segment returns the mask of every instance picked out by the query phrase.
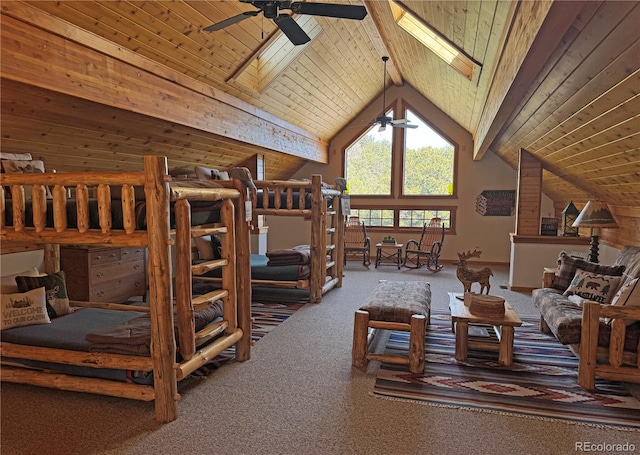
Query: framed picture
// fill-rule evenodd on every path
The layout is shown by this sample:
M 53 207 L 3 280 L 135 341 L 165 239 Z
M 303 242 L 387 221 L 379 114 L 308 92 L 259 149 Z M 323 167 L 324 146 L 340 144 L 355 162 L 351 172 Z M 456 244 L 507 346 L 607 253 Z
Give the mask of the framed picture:
M 541 221 L 541 236 L 557 236 L 558 232 L 558 228 L 559 220 L 556 218 L 545 218 L 543 217 Z

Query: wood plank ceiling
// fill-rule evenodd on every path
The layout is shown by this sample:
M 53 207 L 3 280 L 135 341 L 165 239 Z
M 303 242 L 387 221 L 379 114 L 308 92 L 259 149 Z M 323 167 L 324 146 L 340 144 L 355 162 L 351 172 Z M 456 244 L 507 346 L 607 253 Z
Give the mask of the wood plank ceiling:
M 266 156 L 266 178 L 288 178 L 309 159 L 327 162 L 326 143 L 382 94 L 382 55 L 390 55 L 389 76 L 397 86 L 406 82 L 474 135 L 477 160 L 489 149 L 516 168 L 518 150 L 523 147 L 544 162 L 544 191 L 556 201 L 602 198 L 617 206 L 640 207 L 639 89 L 640 35 L 640 7 L 638 2 L 588 1 L 561 2 L 457 1 L 407 1 L 402 3 L 482 65 L 470 82 L 397 26 L 388 1 L 330 0 L 335 3 L 365 4 L 369 15 L 362 21 L 315 17 L 323 31 L 259 93 L 231 79 L 278 30 L 273 22 L 259 15 L 217 32 L 204 32 L 202 28 L 255 7 L 237 1 L 120 1 L 2 2 L 2 150 L 29 151 L 46 159 L 48 166 L 62 169 L 125 168 L 136 162 L 139 155 L 152 152 L 168 155 L 172 166 L 206 165 L 223 168 L 238 164 L 256 153 Z M 75 92 L 58 90 L 43 81 L 36 82 L 17 75 L 22 59 L 65 59 L 64 55 L 51 56 L 44 48 L 57 42 L 56 37 L 141 67 L 142 58 L 156 65 L 167 81 L 189 80 L 188 86 L 213 99 L 235 99 L 245 112 L 256 114 L 263 122 L 247 123 L 241 116 L 237 122 L 203 113 L 199 123 L 179 118 L 177 113 L 151 117 L 131 106 L 112 106 L 79 87 Z M 298 137 L 299 149 L 283 150 L 251 140 L 251 130 L 265 124 L 263 135 L 278 135 L 285 141 Z M 30 36 L 28 26 L 42 34 L 42 55 L 20 55 L 25 50 L 18 41 Z M 86 78 L 100 78 L 104 68 L 90 66 L 90 62 L 76 62 L 79 68 L 85 63 Z M 527 52 L 548 42 L 553 46 L 542 52 Z M 544 29 L 554 23 L 556 31 Z M 237 135 L 224 133 L 236 128 Z M 535 36 L 540 28 L 546 35 Z

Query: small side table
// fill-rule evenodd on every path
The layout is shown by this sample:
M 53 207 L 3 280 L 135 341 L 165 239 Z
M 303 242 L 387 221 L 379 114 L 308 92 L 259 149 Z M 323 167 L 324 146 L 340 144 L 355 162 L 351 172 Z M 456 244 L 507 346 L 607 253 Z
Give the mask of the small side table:
M 399 244 L 397 243 L 393 244 L 389 243 L 377 243 L 376 245 L 377 249 L 375 267 L 376 268 L 383 263 L 388 263 L 397 265 L 398 269 L 400 269 L 402 264 L 402 250 L 403 244 Z

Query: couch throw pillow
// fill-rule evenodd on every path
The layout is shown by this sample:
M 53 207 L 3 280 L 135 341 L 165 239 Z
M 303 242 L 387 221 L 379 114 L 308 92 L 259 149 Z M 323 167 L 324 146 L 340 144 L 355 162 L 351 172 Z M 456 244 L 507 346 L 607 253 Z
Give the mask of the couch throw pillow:
M 636 278 L 620 287 L 620 288 L 613 297 L 611 304 L 618 306 L 640 306 L 640 289 L 639 278 Z M 630 325 L 638 321 L 637 320 L 631 319 L 625 319 L 625 324 Z M 610 318 L 606 318 L 605 322 L 609 323 L 613 320 Z
M 70 313 L 70 309 L 69 300 L 66 288 L 66 279 L 64 271 L 60 271 L 55 274 L 37 277 L 21 276 L 16 277 L 16 281 L 21 292 L 25 292 L 36 288 L 44 286 L 46 291 L 46 299 L 47 311 L 51 319 Z
M 612 305 L 623 306 L 640 306 L 640 286 L 639 282 L 640 278 L 636 278 L 623 285 L 616 293 L 613 298 L 611 302 Z
M 552 288 L 555 288 L 564 291 L 568 288 L 573 279 L 577 269 L 597 274 L 615 276 L 622 276 L 625 269 L 625 265 L 612 266 L 602 265 L 590 262 L 577 258 L 572 257 L 563 250 L 558 257 L 559 269 Z
M 46 309 L 46 295 L 44 286 L 24 293 L 1 294 L 1 323 L 0 330 L 10 329 L 9 328 L 40 324 L 46 324 L 51 322 Z
M 617 276 L 605 275 L 594 273 L 580 269 L 577 269 L 574 277 L 569 286 L 564 293 L 565 296 L 576 295 L 588 300 L 595 301 L 601 304 L 609 304 L 614 296 L 621 281 L 621 277 Z

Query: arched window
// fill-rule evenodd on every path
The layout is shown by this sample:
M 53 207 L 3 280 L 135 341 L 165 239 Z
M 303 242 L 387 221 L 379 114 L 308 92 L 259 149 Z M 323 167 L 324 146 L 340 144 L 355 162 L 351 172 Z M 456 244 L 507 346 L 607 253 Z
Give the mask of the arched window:
M 379 127 L 376 124 L 345 150 L 345 176 L 349 185 L 349 194 L 354 195 L 391 195 L 392 151 L 393 133 L 391 128 L 386 128 L 383 132 L 378 131 Z M 393 110 L 385 115 L 393 117 Z
M 412 196 L 446 196 L 453 193 L 455 147 L 409 109 L 406 109 L 406 117 L 411 124 L 418 125 L 418 128 L 405 130 L 405 135 L 403 159 L 403 177 L 402 194 Z
M 441 135 L 422 118 L 406 106 L 403 115 L 415 128 L 405 128 L 401 130 L 389 126 L 383 131 L 379 131 L 379 125 L 374 125 L 344 150 L 344 174 L 348 183 L 352 215 L 358 215 L 372 230 L 418 230 L 434 216 L 442 219 L 448 232 L 455 233 L 455 206 L 442 204 L 438 199 L 449 199 L 454 196 L 456 146 Z M 394 118 L 392 109 L 384 115 Z

